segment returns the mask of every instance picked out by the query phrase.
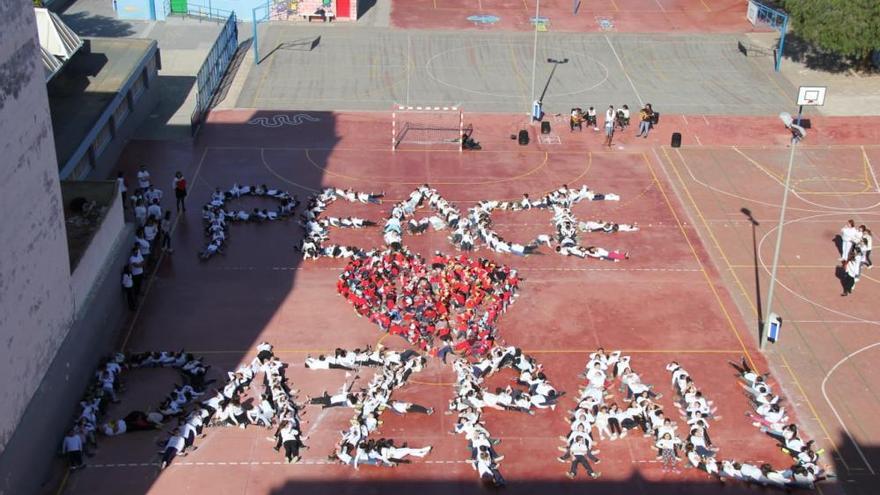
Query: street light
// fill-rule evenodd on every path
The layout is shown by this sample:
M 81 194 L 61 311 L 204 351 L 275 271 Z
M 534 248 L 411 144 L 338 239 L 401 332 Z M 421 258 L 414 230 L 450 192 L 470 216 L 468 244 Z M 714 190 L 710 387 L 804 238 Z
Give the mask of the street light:
M 791 133 L 791 149 L 784 187 L 784 192 L 779 221 L 776 244 L 772 265 L 770 285 L 768 293 L 767 310 L 768 315 L 772 314 L 772 306 L 777 274 L 779 257 L 782 239 L 788 195 L 790 187 L 791 177 L 793 166 L 795 148 L 798 142 L 806 136 L 806 132 L 804 128 L 794 123 L 790 114 L 786 112 L 782 112 L 778 116 L 785 126 Z M 765 348 L 771 325 L 775 319 L 768 317 L 765 322 L 762 334 L 760 336 L 760 350 Z
M 556 69 L 559 65 L 568 63 L 569 59 L 567 58 L 560 60 L 548 58 L 546 62 L 554 64 L 553 69 L 552 69 L 544 88 L 540 97 L 538 100 L 539 104 L 543 104 L 543 100 L 549 87 L 551 81 Z
M 535 101 L 536 68 L 537 60 L 537 52 L 538 30 L 538 22 L 540 10 L 540 0 L 536 0 L 536 8 L 534 21 L 535 27 L 534 37 L 533 54 L 532 80 L 531 89 L 531 101 Z

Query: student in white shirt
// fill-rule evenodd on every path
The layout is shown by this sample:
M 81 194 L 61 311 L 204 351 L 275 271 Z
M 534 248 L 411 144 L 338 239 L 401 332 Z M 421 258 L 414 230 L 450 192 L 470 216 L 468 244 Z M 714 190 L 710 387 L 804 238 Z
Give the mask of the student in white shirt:
M 162 455 L 162 459 L 160 467 L 160 470 L 163 470 L 170 465 L 173 460 L 177 455 L 182 453 L 185 447 L 185 439 L 180 434 L 180 430 L 176 428 L 172 433 L 171 437 L 167 441 L 164 449 L 161 453 Z
M 71 470 L 76 470 L 85 467 L 82 456 L 83 450 L 83 442 L 81 436 L 72 428 L 67 434 L 63 440 L 62 447 L 62 453 L 66 455 L 68 460 L 69 466 Z
M 864 225 L 860 225 L 859 229 L 861 233 L 861 244 L 860 246 L 863 254 L 863 258 L 862 263 L 866 265 L 870 269 L 872 266 L 872 262 L 870 258 L 873 243 L 872 238 L 872 234 L 871 230 Z
M 127 265 L 123 268 L 122 281 L 122 286 L 125 293 L 128 306 L 131 311 L 136 310 L 137 299 L 137 295 L 134 290 L 134 282 L 130 267 Z
M 142 226 L 145 224 L 148 214 L 147 209 L 142 200 L 136 200 L 134 208 L 134 214 L 137 221 L 140 226 Z
M 146 189 L 151 185 L 150 174 L 146 169 L 145 165 L 141 165 L 137 174 L 138 187 L 141 189 Z
M 848 260 L 850 252 L 854 244 L 858 243 L 860 239 L 860 232 L 855 226 L 854 220 L 849 219 L 842 228 L 840 233 L 841 241 L 841 254 L 840 261 L 844 261 Z
M 136 295 L 140 294 L 140 290 L 142 286 L 145 260 L 141 254 L 139 248 L 136 246 L 132 248 L 128 262 L 133 280 L 133 288 Z

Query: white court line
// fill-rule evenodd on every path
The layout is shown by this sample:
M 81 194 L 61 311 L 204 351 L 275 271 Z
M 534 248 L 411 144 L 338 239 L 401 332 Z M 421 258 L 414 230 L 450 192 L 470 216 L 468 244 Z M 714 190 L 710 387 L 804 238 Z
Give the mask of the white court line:
M 644 107 L 644 102 L 625 68 L 623 63 L 610 40 L 607 35 L 603 35 L 608 45 L 611 49 L 620 66 L 624 73 L 624 74 L 633 90 L 640 104 L 640 106 Z
M 865 351 L 875 347 L 880 346 L 880 341 L 866 346 L 848 355 L 842 359 L 829 370 L 822 382 L 821 386 L 821 390 L 824 398 L 845 433 L 858 453 L 866 467 L 872 475 L 876 474 L 874 470 L 856 441 L 855 441 L 850 432 L 844 423 L 841 417 L 827 395 L 826 389 L 826 385 L 832 374 L 845 362 L 855 356 Z

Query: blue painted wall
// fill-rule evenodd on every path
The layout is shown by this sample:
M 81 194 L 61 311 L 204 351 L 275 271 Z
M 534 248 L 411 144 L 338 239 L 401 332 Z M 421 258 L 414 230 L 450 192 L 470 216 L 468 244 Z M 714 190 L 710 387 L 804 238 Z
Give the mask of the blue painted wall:
M 146 20 L 164 20 L 166 15 L 165 0 L 116 0 L 116 7 L 117 17 L 121 19 Z

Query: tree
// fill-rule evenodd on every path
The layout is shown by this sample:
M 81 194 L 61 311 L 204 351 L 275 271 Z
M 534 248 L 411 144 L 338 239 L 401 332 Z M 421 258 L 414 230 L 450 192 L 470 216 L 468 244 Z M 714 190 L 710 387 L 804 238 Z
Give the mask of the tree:
M 794 33 L 824 51 L 831 52 L 851 59 L 866 68 L 871 60 L 872 52 L 880 50 L 880 0 L 785 0 L 783 5 L 790 16 Z

